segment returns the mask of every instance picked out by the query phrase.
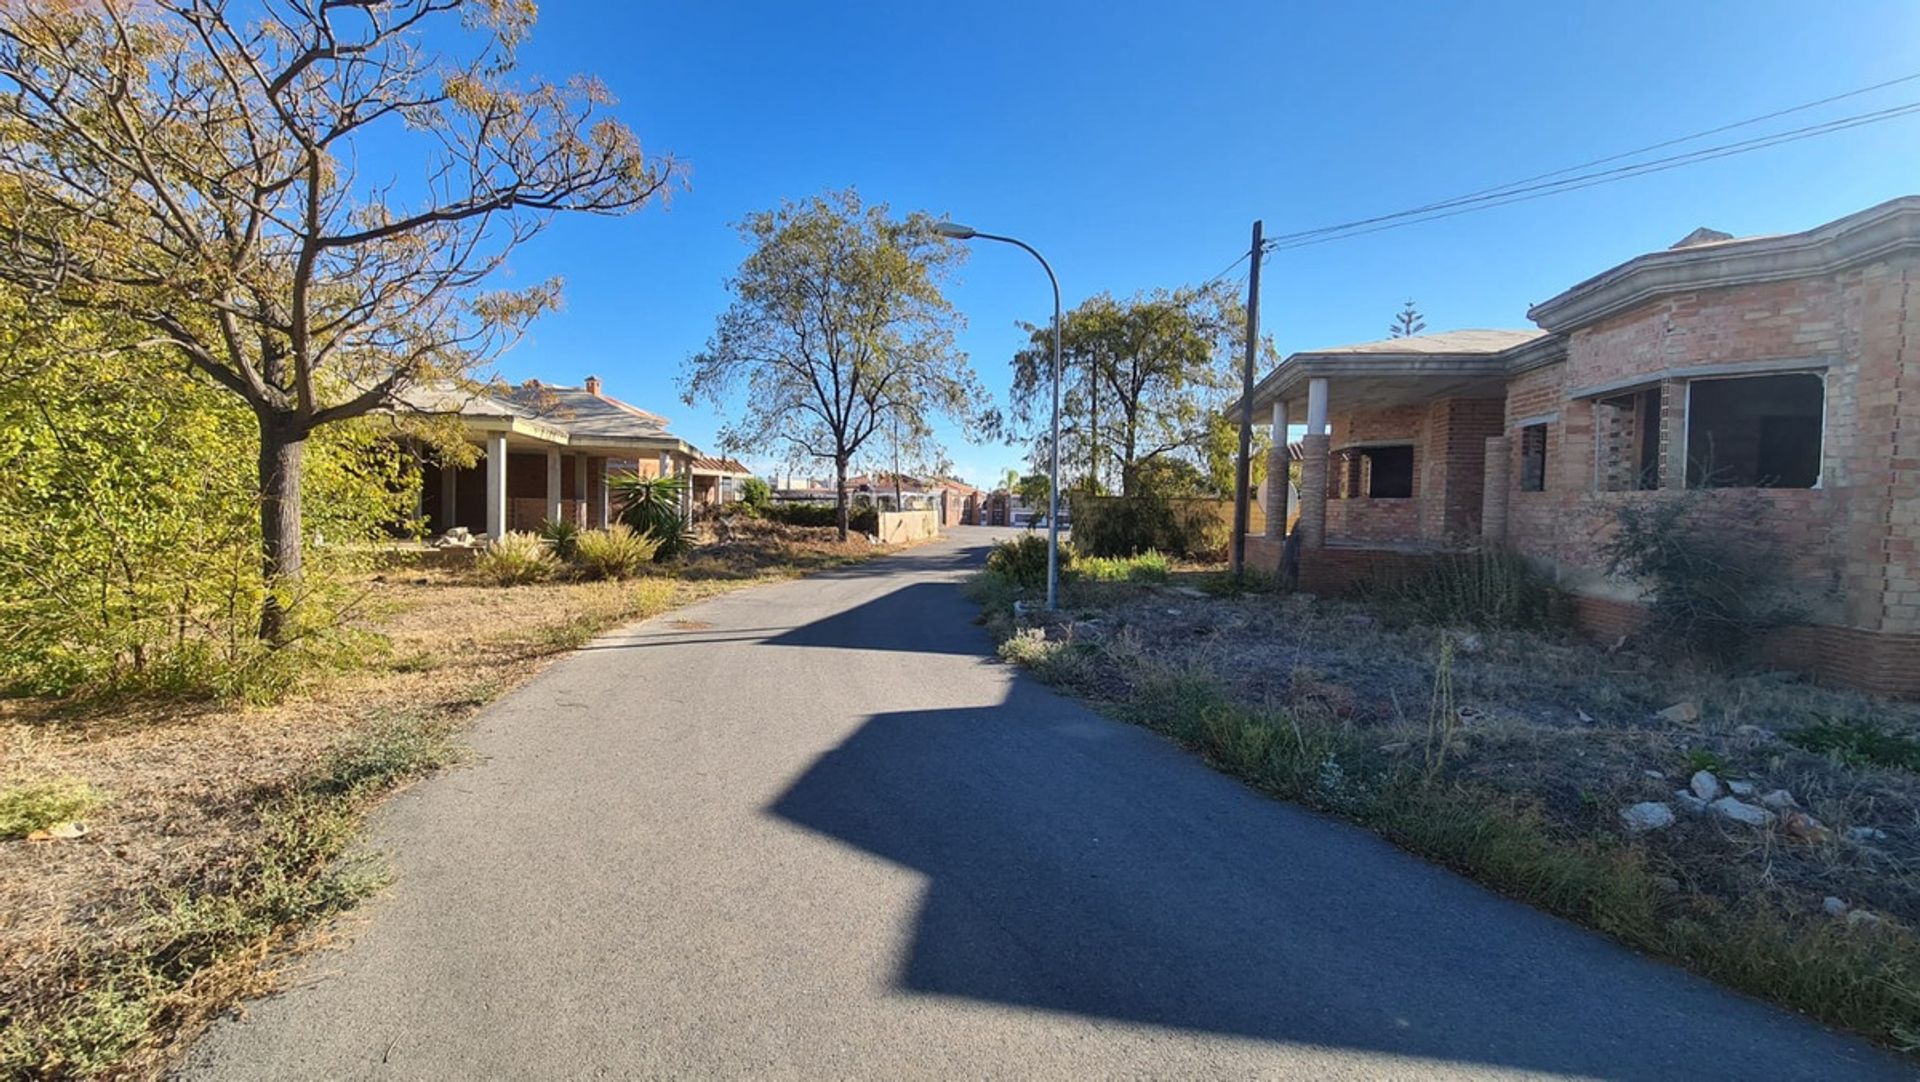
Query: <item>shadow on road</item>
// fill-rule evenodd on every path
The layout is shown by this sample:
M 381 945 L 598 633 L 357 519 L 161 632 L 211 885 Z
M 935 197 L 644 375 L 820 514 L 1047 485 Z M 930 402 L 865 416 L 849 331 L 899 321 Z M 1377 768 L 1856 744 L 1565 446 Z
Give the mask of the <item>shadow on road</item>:
M 814 763 L 769 808 L 769 814 L 924 874 L 927 889 L 897 983 L 911 992 L 1276 1041 L 1606 1078 L 1876 1076 L 1889 1066 L 1858 1045 L 1644 959 L 1393 850 L 1372 835 L 1254 795 L 1150 736 L 1097 717 L 1020 677 L 998 706 L 879 714 Z M 905 589 L 875 605 L 954 618 L 952 586 Z M 859 637 L 851 613 L 776 639 L 800 645 L 838 644 Z

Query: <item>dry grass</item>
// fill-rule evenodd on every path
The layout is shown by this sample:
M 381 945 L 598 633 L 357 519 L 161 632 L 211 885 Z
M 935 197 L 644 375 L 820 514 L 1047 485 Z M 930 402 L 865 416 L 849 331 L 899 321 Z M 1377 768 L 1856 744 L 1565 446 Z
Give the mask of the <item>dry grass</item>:
M 243 922 L 245 946 L 197 959 L 198 972 L 178 976 L 161 1013 L 116 1019 L 124 1004 L 99 998 L 139 944 L 150 943 L 166 898 L 231 894 L 253 879 L 291 805 L 305 808 L 308 792 L 336 772 L 340 748 L 358 746 L 401 719 L 413 729 L 451 731 L 483 705 L 536 673 L 547 661 L 607 628 L 737 588 L 869 558 L 887 549 L 792 538 L 759 530 L 750 539 L 702 550 L 682 565 L 627 582 L 574 582 L 510 587 L 479 585 L 470 572 L 424 555 L 400 558 L 366 581 L 365 629 L 381 635 L 386 646 L 363 667 L 313 680 L 288 702 L 253 708 L 207 703 L 136 702 L 81 710 L 46 701 L 0 701 L 0 780 L 61 779 L 87 783 L 108 799 L 88 815 L 86 837 L 64 842 L 0 841 L 0 1047 L 57 1014 L 77 1044 L 121 1049 L 101 1062 L 73 1060 L 57 1068 L 62 1074 L 142 1076 L 160 1070 L 167 1046 L 233 997 L 258 988 L 266 951 L 302 921 L 299 913 L 275 920 L 269 935 Z M 349 829 L 375 793 L 356 783 L 351 806 L 338 812 Z M 83 1025 L 137 1027 L 134 1039 L 95 1037 Z M 343 826 L 323 817 L 329 839 Z M 9 1065 L 35 1062 L 16 1052 Z
M 1379 609 L 1288 595 L 1231 593 L 1215 571 L 1188 567 L 1166 587 L 1081 581 L 1064 595 L 1065 619 L 1023 629 L 995 611 L 1005 592 L 985 583 L 978 591 L 1006 640 L 1001 653 L 1121 716 L 1167 733 L 1260 788 L 1357 819 L 1406 846 L 1506 891 L 1743 988 L 1904 1048 L 1920 1041 L 1920 773 L 1871 761 L 1899 762 L 1920 735 L 1920 709 L 1768 673 L 1736 674 L 1537 632 L 1449 630 L 1398 621 Z M 1829 830 L 1816 837 L 1750 827 L 1681 810 L 1673 795 L 1702 766 L 1766 790 L 1785 789 Z M 1618 815 L 1627 805 L 1656 799 L 1676 805 L 1677 824 L 1649 835 L 1628 835 Z M 1805 750 L 1804 730 L 1837 722 L 1846 747 L 1822 753 Z M 1878 918 L 1853 924 L 1824 912 L 1825 898 L 1836 897 Z M 1665 721 L 1658 712 L 1682 701 L 1699 706 L 1696 721 Z M 1873 837 L 1849 838 L 1848 827 L 1871 828 Z

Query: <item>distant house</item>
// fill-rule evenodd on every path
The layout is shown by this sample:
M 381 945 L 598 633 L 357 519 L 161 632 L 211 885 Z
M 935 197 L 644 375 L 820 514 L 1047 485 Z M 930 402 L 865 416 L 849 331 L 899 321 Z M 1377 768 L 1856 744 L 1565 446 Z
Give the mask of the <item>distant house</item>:
M 741 497 L 740 483 L 753 476 L 752 470 L 733 458 L 696 455 L 691 464 L 692 493 L 693 503 L 700 505 L 719 505 L 738 501 Z
M 1609 637 L 1635 627 L 1645 612 L 1638 587 L 1607 575 L 1600 551 L 1622 505 L 1667 500 L 1694 489 L 1709 510 L 1761 502 L 1765 513 L 1720 525 L 1777 543 L 1782 580 L 1804 599 L 1807 623 L 1775 635 L 1768 650 L 1777 661 L 1884 694 L 1920 695 L 1920 446 L 1914 402 L 1920 379 L 1920 198 L 1906 196 L 1801 233 L 1745 238 L 1700 229 L 1668 249 L 1629 259 L 1529 309 L 1535 329 L 1459 331 L 1295 353 L 1259 382 L 1252 397 L 1257 416 L 1280 432 L 1304 420 L 1295 544 L 1300 588 L 1335 593 L 1369 577 L 1401 573 L 1436 554 L 1486 544 L 1506 546 L 1552 568 L 1577 596 L 1581 624 Z M 1269 534 L 1248 540 L 1251 565 L 1282 568 L 1282 516 L 1268 514 Z M 1286 476 L 1281 437 L 1267 473 L 1269 486 Z
M 653 474 L 690 472 L 697 450 L 670 432 L 667 419 L 604 394 L 600 379 L 589 376 L 578 389 L 531 382 L 509 389 L 415 388 L 404 395 L 405 404 L 421 412 L 456 416 L 469 439 L 482 449 L 482 461 L 470 469 L 447 466 L 425 471 L 420 511 L 430 533 L 439 534 L 457 526 L 495 537 L 508 530 L 534 530 L 546 521 L 565 519 L 589 526 L 606 525 L 611 513 L 608 480 L 624 472 Z

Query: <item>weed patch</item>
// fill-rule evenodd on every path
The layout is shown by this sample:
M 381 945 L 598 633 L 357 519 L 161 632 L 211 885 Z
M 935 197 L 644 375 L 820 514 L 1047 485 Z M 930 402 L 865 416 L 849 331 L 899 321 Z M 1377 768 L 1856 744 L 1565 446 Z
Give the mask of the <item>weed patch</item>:
M 0 790 L 0 839 L 21 837 L 55 825 L 79 819 L 104 802 L 104 796 L 85 782 L 69 779 L 37 782 L 23 782 Z

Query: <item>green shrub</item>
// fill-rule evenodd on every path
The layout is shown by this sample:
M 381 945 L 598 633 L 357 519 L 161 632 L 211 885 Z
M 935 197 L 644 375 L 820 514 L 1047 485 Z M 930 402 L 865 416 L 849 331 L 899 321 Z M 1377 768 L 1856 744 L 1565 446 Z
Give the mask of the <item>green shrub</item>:
M 1104 557 L 1130 557 L 1150 551 L 1199 560 L 1223 559 L 1231 539 L 1231 522 L 1221 516 L 1218 502 L 1201 498 L 1166 499 L 1149 492 L 1125 497 L 1077 497 L 1072 500 L 1073 536 L 1076 548 L 1089 555 Z
M 562 519 L 545 521 L 538 532 L 539 537 L 550 545 L 557 558 L 563 561 L 570 561 L 574 559 L 578 540 L 581 534 L 581 529 L 577 524 L 569 520 Z
M 788 525 L 817 528 L 836 527 L 838 523 L 837 510 L 835 504 L 807 503 L 771 504 L 765 511 L 768 518 Z M 870 534 L 878 534 L 878 511 L 870 506 L 849 506 L 849 531 Z
M 661 544 L 649 534 L 637 533 L 623 523 L 613 523 L 607 529 L 587 531 L 578 536 L 576 547 L 576 563 L 588 577 L 599 579 L 626 579 L 639 574 L 652 563 Z
M 659 543 L 654 555 L 656 562 L 680 557 L 695 547 L 697 539 L 681 510 L 688 482 L 684 473 L 647 478 L 628 474 L 613 479 L 610 486 L 612 498 L 620 508 L 618 518 L 635 532 L 655 537 Z
M 767 511 L 771 504 L 771 490 L 767 481 L 758 477 L 749 477 L 742 480 L 738 485 L 739 502 L 756 513 Z
M 1768 505 L 1755 499 L 1732 500 L 1716 494 L 1711 507 L 1695 492 L 1676 498 L 1663 498 L 1649 504 L 1623 504 L 1616 513 L 1618 531 L 1602 549 L 1610 573 L 1631 576 L 1651 589 L 1649 630 L 1654 637 L 1701 655 L 1730 659 L 1745 652 L 1759 633 L 1792 620 L 1796 614 L 1780 586 L 1776 570 L 1784 562 L 1763 534 Z
M 1046 535 L 1030 531 L 1017 538 L 999 542 L 989 554 L 986 567 L 988 574 L 997 576 L 1021 588 L 1044 588 L 1046 584 L 1049 544 Z M 1073 548 L 1061 546 L 1058 564 L 1062 578 L 1071 573 L 1074 565 Z
M 100 792 L 84 782 L 68 779 L 24 783 L 0 789 L 0 839 L 24 836 L 34 831 L 81 818 L 105 801 Z
M 561 566 L 550 545 L 536 534 L 524 532 L 509 532 L 497 539 L 493 539 L 474 561 L 474 573 L 483 580 L 497 585 L 508 586 L 544 581 L 552 577 Z
M 1106 582 L 1166 582 L 1170 577 L 1172 564 L 1168 557 L 1156 550 L 1150 549 L 1133 557 L 1087 557 L 1074 560 L 1074 573 L 1077 577 L 1091 581 Z
M 1427 572 L 1382 588 L 1383 600 L 1405 612 L 1414 621 L 1430 625 L 1517 629 L 1538 629 L 1564 622 L 1570 609 L 1562 592 L 1528 560 L 1513 552 L 1493 551 L 1441 557 Z
M 1872 765 L 1920 772 L 1920 743 L 1908 737 L 1886 732 L 1867 723 L 1857 721 L 1828 719 L 1781 734 L 1782 739 L 1805 750 L 1820 754 L 1836 755 L 1841 761 L 1855 766 Z

